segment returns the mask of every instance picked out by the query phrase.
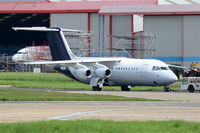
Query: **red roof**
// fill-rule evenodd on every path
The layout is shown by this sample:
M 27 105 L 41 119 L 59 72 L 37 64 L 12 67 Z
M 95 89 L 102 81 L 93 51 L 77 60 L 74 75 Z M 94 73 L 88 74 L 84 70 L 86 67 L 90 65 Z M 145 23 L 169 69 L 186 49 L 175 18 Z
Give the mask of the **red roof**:
M 134 4 L 140 5 L 138 4 L 142 5 L 146 4 L 147 5 L 153 5 L 157 4 L 157 0 L 120 0 L 122 1 L 117 0 L 115 1 L 77 1 L 59 2 L 16 2 L 4 3 L 0 3 L 0 13 L 67 13 L 86 12 L 98 12 L 103 5 L 136 5 Z
M 99 14 L 106 15 L 131 15 L 135 14 L 152 15 L 199 15 L 200 13 L 200 5 L 198 4 L 190 4 L 185 5 L 131 5 L 113 6 L 107 5 L 102 7 L 100 11 L 99 10 Z

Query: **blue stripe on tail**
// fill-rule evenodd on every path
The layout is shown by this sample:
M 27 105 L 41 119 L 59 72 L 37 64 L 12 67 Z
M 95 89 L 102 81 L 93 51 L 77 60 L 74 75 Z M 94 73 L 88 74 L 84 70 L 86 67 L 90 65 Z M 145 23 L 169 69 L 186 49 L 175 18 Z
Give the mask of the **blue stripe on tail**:
M 47 37 L 50 49 L 52 56 L 53 61 L 64 60 L 71 60 L 71 58 L 69 54 L 70 53 L 68 53 L 62 38 L 59 32 L 59 31 L 57 32 L 47 32 Z

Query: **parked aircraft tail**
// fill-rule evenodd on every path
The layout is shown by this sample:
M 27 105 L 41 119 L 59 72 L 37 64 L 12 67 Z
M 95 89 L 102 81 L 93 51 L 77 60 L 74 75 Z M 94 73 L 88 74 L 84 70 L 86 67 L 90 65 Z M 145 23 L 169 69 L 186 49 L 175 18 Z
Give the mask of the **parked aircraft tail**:
M 52 60 L 55 61 L 67 60 L 71 60 L 75 58 L 77 57 L 72 53 L 72 51 L 70 49 L 68 44 L 63 33 L 63 31 L 70 32 L 82 32 L 78 30 L 63 29 L 55 27 L 55 28 L 37 27 L 13 27 L 13 29 L 17 31 L 17 30 L 32 31 L 36 31 L 47 32 L 47 37 L 50 49 L 52 56 Z

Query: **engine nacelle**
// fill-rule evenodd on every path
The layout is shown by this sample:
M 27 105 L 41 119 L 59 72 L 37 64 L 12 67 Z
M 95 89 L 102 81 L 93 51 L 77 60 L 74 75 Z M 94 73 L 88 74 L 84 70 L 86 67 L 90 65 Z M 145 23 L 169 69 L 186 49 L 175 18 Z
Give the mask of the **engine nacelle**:
M 95 71 L 95 73 L 98 77 L 103 78 L 107 78 L 111 76 L 111 70 L 107 68 L 97 68 Z
M 76 75 L 81 78 L 84 79 L 89 78 L 93 75 L 92 74 L 91 70 L 90 70 L 86 68 L 80 68 L 76 70 Z

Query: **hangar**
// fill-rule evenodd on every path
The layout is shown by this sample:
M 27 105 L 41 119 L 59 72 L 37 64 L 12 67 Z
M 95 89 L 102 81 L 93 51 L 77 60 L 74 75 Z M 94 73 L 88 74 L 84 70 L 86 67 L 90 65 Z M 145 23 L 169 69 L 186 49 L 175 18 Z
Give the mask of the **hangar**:
M 101 9 L 99 13 L 103 15 L 113 15 L 117 14 L 119 15 L 144 14 L 144 32 L 152 32 L 156 33 L 156 39 L 154 47 L 157 49 L 156 54 L 152 58 L 158 59 L 166 62 L 179 64 L 184 65 L 189 65 L 193 62 L 200 62 L 200 37 L 199 39 L 200 31 L 200 4 L 193 4 L 189 5 L 155 5 L 157 6 L 142 5 L 136 6 L 138 5 L 118 6 L 105 6 Z
M 0 26 L 1 30 L 0 33 L 1 37 L 0 41 L 1 47 L 1 53 L 5 52 L 9 54 L 13 54 L 16 50 L 25 47 L 23 46 L 38 45 L 42 45 L 46 40 L 45 35 L 42 33 L 14 32 L 10 27 L 25 26 L 43 26 L 47 27 L 58 26 L 64 28 L 70 28 L 82 30 L 89 33 L 93 33 L 92 42 L 88 37 L 87 45 L 88 51 L 88 55 L 90 54 L 90 50 L 97 51 L 104 51 L 105 49 L 103 44 L 108 43 L 107 35 L 120 31 L 122 33 L 132 32 L 131 27 L 133 24 L 131 15 L 125 16 L 109 16 L 103 17 L 97 13 L 103 5 L 113 5 L 114 2 L 116 6 L 117 5 L 122 5 L 148 4 L 150 5 L 157 4 L 157 0 L 136 0 L 118 1 L 120 0 L 112 1 L 79 1 L 57 2 L 51 2 L 44 0 L 30 0 L 32 1 L 25 0 L 18 2 L 14 0 L 7 1 L 1 0 L 0 9 Z M 105 29 L 101 28 L 101 25 L 105 23 Z
M 194 0 L 189 0 L 193 5 L 159 5 L 159 0 L 130 0 L 122 1 L 124 0 L 90 1 L 81 1 L 52 2 L 49 0 L 22 0 L 19 2 L 15 0 L 0 0 L 0 36 L 1 34 L 0 43 L 0 53 L 6 53 L 12 55 L 18 50 L 26 46 L 37 45 L 44 45 L 48 44 L 45 34 L 36 32 L 14 32 L 10 27 L 25 26 L 38 26 L 53 27 L 58 26 L 64 28 L 79 29 L 91 34 L 93 36 L 86 36 L 86 39 L 84 43 L 87 56 L 111 56 L 109 55 L 116 56 L 113 52 L 123 48 L 129 52 L 129 55 L 125 54 L 124 50 L 120 56 L 131 56 L 135 58 L 146 58 L 146 55 L 142 54 L 144 49 L 144 43 L 146 43 L 145 36 L 149 37 L 151 32 L 156 39 L 153 42 L 152 50 L 156 49 L 155 53 L 151 57 L 171 63 L 177 63 L 183 65 L 188 65 L 192 62 L 200 61 L 199 49 L 200 41 L 198 37 L 200 32 L 199 13 L 200 8 L 198 2 L 194 2 Z M 136 22 L 135 15 L 141 15 L 144 19 L 139 22 L 144 23 L 144 29 L 137 31 L 136 28 Z M 75 44 L 70 43 L 70 47 L 76 48 Z M 135 54 L 139 48 L 140 50 L 140 54 Z M 135 39 L 138 35 L 140 39 Z M 173 3 L 172 0 L 169 1 Z

